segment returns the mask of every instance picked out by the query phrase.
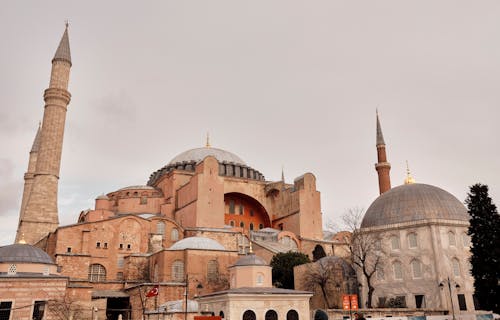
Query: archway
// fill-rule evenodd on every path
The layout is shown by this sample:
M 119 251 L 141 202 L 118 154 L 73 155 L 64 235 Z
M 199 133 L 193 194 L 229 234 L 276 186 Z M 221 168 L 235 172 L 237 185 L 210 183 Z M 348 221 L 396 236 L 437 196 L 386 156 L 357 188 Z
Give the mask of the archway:
M 278 320 L 278 315 L 276 311 L 272 310 L 268 310 L 265 315 L 265 320 Z
M 242 320 L 256 320 L 256 316 L 254 312 L 251 310 L 246 310 L 243 314 Z

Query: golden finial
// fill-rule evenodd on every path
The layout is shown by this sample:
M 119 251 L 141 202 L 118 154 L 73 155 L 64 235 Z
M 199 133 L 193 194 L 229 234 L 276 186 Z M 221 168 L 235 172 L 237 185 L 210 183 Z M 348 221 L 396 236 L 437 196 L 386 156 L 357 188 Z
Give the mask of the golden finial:
M 26 244 L 26 242 L 24 238 L 24 233 L 22 233 L 20 240 L 17 242 L 20 244 Z
M 209 132 L 207 132 L 206 137 L 206 147 L 209 148 L 211 147 L 210 143 L 210 139 Z
M 404 181 L 405 184 L 411 184 L 415 183 L 415 179 L 411 176 L 409 168 L 408 161 L 406 161 L 407 173 L 407 175 Z
M 247 253 L 252 254 L 253 254 L 252 242 L 250 239 L 249 244 L 249 252 Z

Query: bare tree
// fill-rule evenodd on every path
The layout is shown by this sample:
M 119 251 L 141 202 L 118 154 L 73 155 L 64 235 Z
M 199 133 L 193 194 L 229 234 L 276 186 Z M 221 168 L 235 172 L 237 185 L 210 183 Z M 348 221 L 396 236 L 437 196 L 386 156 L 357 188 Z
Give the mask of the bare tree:
M 335 283 L 335 276 L 339 273 L 336 265 L 331 259 L 323 258 L 314 263 L 310 263 L 304 274 L 304 285 L 308 291 L 315 291 L 316 287 L 319 287 L 321 290 L 325 305 L 329 310 L 332 306 L 330 303 L 330 289 L 339 285 Z
M 381 269 L 383 260 L 385 255 L 380 244 L 380 240 L 374 234 L 361 229 L 361 224 L 364 214 L 364 210 L 357 208 L 351 208 L 343 215 L 342 219 L 344 223 L 350 230 L 352 234 L 351 238 L 349 241 L 349 249 L 351 258 L 351 262 L 362 274 L 366 281 L 368 290 L 366 308 L 372 308 L 372 299 L 375 288 L 373 284 L 373 278 L 377 271 Z
M 72 300 L 69 297 L 65 296 L 59 299 L 49 300 L 47 304 L 48 313 L 50 314 L 52 319 L 62 320 L 79 319 L 83 319 L 83 310 L 81 306 L 76 302 Z

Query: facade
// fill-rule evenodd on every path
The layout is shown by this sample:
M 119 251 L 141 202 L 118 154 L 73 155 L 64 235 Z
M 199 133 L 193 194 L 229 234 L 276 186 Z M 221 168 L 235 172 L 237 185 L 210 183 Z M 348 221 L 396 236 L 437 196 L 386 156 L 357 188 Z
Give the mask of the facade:
M 371 205 L 366 212 L 361 225 L 361 231 L 370 235 L 376 244 L 375 249 L 384 257 L 382 265 L 377 270 L 373 284 L 375 288 L 373 306 L 381 308 L 395 306 L 419 309 L 439 309 L 459 313 L 474 312 L 473 291 L 473 279 L 470 273 L 470 266 L 468 261 L 470 241 L 467 231 L 469 223 L 469 216 L 465 207 L 459 200 L 446 191 L 434 186 L 416 183 L 409 173 L 403 185 L 388 189 L 380 188 L 381 194 Z M 386 167 L 388 166 L 380 123 L 377 115 L 377 144 L 378 156 Z M 380 162 L 375 165 L 380 177 Z M 383 155 L 379 154 L 383 145 Z
M 312 257 L 314 250 L 332 254 L 338 242 L 323 239 L 320 193 L 316 188 L 316 177 L 308 172 L 288 184 L 284 181 L 267 181 L 262 173 L 248 165 L 238 156 L 228 151 L 211 147 L 207 140 L 207 146 L 184 151 L 151 175 L 145 185 L 128 186 L 97 196 L 94 209 L 82 211 L 74 224 L 59 227 L 57 209 L 57 187 L 66 111 L 70 98 L 68 86 L 71 61 L 67 26 L 53 60 L 50 86 L 46 91 L 44 118 L 33 143 L 25 183 L 16 242 L 21 239 L 46 251 L 60 268 L 61 275 L 68 278 L 67 295 L 80 302 L 82 308 L 101 318 L 115 319 L 119 317 L 136 319 L 161 305 L 173 305 L 186 297 L 191 300 L 197 295 L 228 289 L 230 284 L 228 268 L 248 252 L 250 245 L 254 242 L 256 252 L 268 262 L 275 253 L 292 250 L 304 252 Z M 146 298 L 144 293 L 158 285 L 159 293 L 154 299 Z

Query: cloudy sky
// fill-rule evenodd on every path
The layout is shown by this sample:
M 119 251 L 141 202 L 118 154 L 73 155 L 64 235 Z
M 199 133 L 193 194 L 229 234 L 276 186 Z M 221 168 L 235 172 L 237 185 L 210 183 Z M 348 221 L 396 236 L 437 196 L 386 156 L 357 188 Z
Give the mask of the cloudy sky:
M 375 108 L 379 110 L 389 157 L 393 186 L 403 183 L 406 159 L 417 182 L 432 184 L 447 190 L 463 201 L 470 185 L 479 182 L 487 184 L 496 203 L 500 203 L 500 1 L 302 1 L 284 0 L 212 1 L 82 1 L 7 1 L 0 12 L 0 244 L 13 243 L 29 151 L 43 110 L 43 91 L 48 85 L 52 58 L 68 18 L 73 65 L 69 90 L 73 96 L 68 110 L 62 161 L 59 202 L 61 224 L 74 223 L 80 211 L 92 206 L 96 196 L 130 185 L 144 184 L 151 173 L 185 150 L 203 146 L 206 132 L 210 132 L 212 145 L 235 153 L 271 180 L 280 179 L 282 165 L 288 182 L 305 172 L 315 173 L 322 196 L 322 209 L 325 219 L 337 222 L 346 209 L 356 207 L 367 208 L 378 195 L 375 140 Z

